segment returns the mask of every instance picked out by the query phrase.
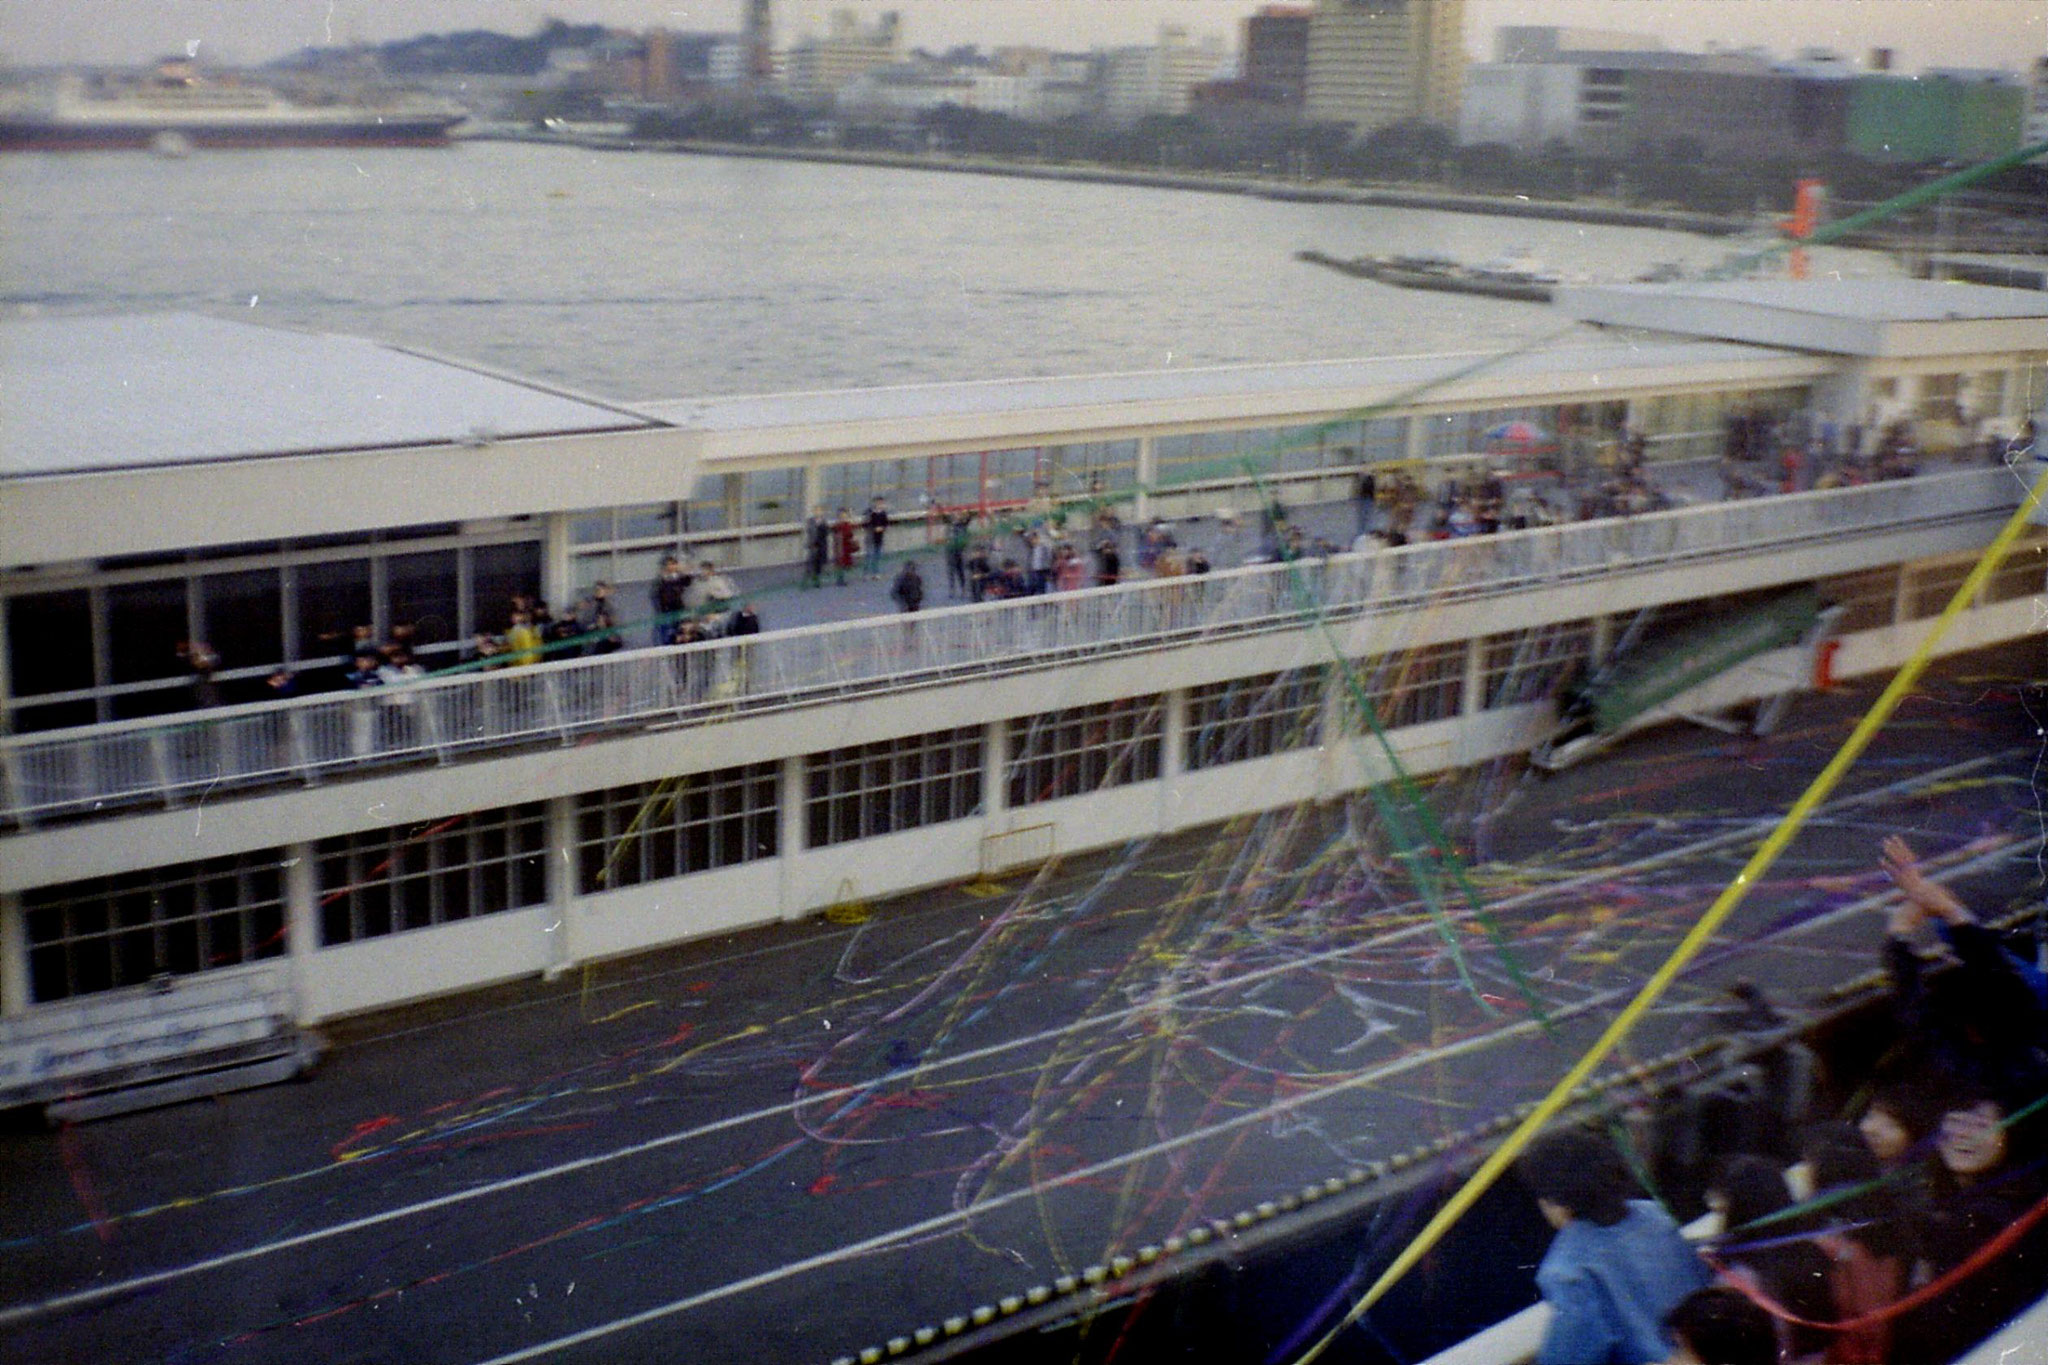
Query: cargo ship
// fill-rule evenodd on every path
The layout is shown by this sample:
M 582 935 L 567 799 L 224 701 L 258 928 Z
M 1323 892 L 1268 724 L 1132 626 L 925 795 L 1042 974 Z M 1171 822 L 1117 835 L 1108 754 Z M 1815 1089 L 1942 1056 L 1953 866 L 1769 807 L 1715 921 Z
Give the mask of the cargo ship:
M 298 100 L 265 86 L 204 78 L 186 71 L 162 70 L 146 80 L 90 83 L 73 74 L 36 93 L 25 91 L 0 106 L 0 151 L 153 150 L 173 154 L 194 150 L 319 146 L 441 146 L 467 114 L 455 105 L 411 94 L 324 101 Z

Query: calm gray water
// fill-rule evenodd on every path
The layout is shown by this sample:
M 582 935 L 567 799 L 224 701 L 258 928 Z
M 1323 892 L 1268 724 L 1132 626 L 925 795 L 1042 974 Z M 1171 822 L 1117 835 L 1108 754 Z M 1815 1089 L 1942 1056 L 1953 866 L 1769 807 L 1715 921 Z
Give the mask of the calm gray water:
M 1536 335 L 1557 325 L 1540 306 L 1388 289 L 1293 260 L 1305 246 L 1337 254 L 1435 250 L 1478 261 L 1523 246 L 1561 270 L 1623 278 L 1657 261 L 1716 262 L 1727 244 L 1668 232 L 877 168 L 481 143 L 441 150 L 293 151 L 199 154 L 181 160 L 117 153 L 0 158 L 0 307 L 126 312 L 186 309 L 390 340 L 623 400 L 1474 349 Z

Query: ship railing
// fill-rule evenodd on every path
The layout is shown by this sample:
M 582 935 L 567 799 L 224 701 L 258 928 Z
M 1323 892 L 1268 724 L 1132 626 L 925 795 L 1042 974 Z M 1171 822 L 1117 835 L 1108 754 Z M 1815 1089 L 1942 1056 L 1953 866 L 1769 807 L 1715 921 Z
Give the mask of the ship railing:
M 1762 500 L 1710 504 L 1641 515 L 1238 569 L 519 667 L 467 672 L 392 686 L 8 737 L 0 743 L 0 819 L 16 825 L 190 801 L 285 783 L 313 783 L 382 768 L 454 762 L 490 752 L 647 728 L 680 726 L 1245 634 L 1299 629 L 1305 600 L 1333 620 L 1664 565 L 1769 551 L 1802 543 L 1949 521 L 1980 520 L 2015 506 L 2022 489 L 2006 469 L 1990 468 Z

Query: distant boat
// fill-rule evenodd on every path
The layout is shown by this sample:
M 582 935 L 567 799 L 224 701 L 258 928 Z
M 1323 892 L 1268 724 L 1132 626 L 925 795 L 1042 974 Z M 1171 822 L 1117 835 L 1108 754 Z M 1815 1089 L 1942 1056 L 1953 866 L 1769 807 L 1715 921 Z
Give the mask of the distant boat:
M 427 146 L 447 144 L 450 130 L 467 116 L 452 104 L 411 95 L 317 103 L 297 101 L 264 86 L 212 80 L 169 68 L 145 80 L 89 85 L 79 77 L 67 76 L 39 94 L 21 92 L 0 108 L 0 150 L 69 151 L 73 150 L 154 149 L 174 156 L 193 149 L 323 146 Z
M 1548 302 L 1564 278 L 1520 251 L 1476 266 L 1435 255 L 1364 256 L 1347 260 L 1311 250 L 1297 252 L 1297 258 L 1377 282 L 1409 288 L 1473 294 L 1521 301 Z

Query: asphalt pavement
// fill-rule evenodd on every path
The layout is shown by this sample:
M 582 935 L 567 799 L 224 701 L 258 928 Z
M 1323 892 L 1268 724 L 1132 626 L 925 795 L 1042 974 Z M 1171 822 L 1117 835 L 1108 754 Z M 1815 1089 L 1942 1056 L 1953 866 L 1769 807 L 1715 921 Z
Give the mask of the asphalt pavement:
M 1484 907 L 1418 885 L 1366 799 L 1289 810 L 1060 862 L 1039 874 L 942 888 L 830 920 L 776 926 L 334 1025 L 326 1063 L 306 1081 L 48 1132 L 19 1117 L 0 1138 L 0 1359 L 45 1362 L 825 1362 L 900 1338 L 912 1357 L 926 1328 L 940 1347 L 1040 1299 L 1083 1306 L 1130 1274 L 1193 1271 L 1244 1229 L 1326 1217 L 1300 1194 L 1466 1159 L 1566 1067 L 1722 887 L 1840 743 L 1882 679 L 1803 699 L 1768 740 L 1667 726 L 1555 779 L 1506 763 L 1436 781 L 1429 792 Z M 1942 664 L 1612 1066 L 1618 1074 L 1715 1037 L 1732 980 L 1754 980 L 1796 1017 L 1877 964 L 1880 837 L 1900 831 L 1982 912 L 2039 904 L 2041 707 L 2038 639 Z M 1395 1231 L 1364 1215 L 1340 1228 L 1364 1256 L 1390 1253 Z M 1301 1324 L 1277 1320 L 1231 1350 L 1269 1349 Z

